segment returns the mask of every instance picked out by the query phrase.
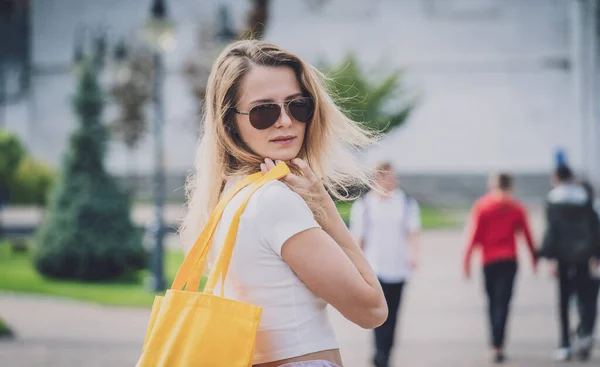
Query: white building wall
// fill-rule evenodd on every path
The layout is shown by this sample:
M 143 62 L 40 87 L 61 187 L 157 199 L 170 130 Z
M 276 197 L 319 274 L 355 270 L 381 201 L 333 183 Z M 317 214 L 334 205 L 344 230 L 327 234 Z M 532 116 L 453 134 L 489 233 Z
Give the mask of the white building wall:
M 582 165 L 581 128 L 573 117 L 572 80 L 569 70 L 555 66 L 570 56 L 569 19 L 569 2 L 561 0 L 484 0 L 477 2 L 462 0 L 326 0 L 320 10 L 313 10 L 307 5 L 319 3 L 314 0 L 294 1 L 274 0 L 266 38 L 291 50 L 312 62 L 340 60 L 347 51 L 354 50 L 375 78 L 394 68 L 406 68 L 408 89 L 422 98 L 419 106 L 407 125 L 385 140 L 380 147 L 369 152 L 367 159 L 392 158 L 401 171 L 416 173 L 480 173 L 495 169 L 510 169 L 517 172 L 546 172 L 551 168 L 553 151 L 558 145 L 566 148 L 571 162 L 578 168 Z M 72 54 L 73 36 L 78 24 L 107 24 L 113 36 L 139 29 L 148 12 L 150 0 L 33 0 L 33 64 L 41 71 L 34 81 L 33 100 L 8 109 L 9 126 L 24 137 L 35 154 L 57 165 L 66 146 L 68 136 L 76 124 L 69 102 L 74 90 L 74 78 L 68 73 L 49 73 L 69 64 Z M 167 142 L 167 166 L 170 172 L 181 173 L 191 168 L 196 140 L 195 108 L 185 77 L 180 71 L 195 41 L 196 27 L 202 20 L 213 16 L 217 0 L 171 0 L 168 5 L 178 27 L 178 48 L 167 56 L 169 72 L 166 89 Z M 120 143 L 112 143 L 108 161 L 110 169 L 118 173 L 125 172 L 128 166 Z M 150 172 L 152 166 L 151 141 L 146 139 L 134 157 L 141 173 Z M 229 0 L 238 26 L 242 21 L 249 2 L 243 0 Z
M 509 169 L 516 172 L 541 172 L 551 169 L 553 150 L 559 146 L 566 148 L 571 162 L 577 167 L 581 165 L 580 128 L 573 118 L 572 82 L 569 71 L 552 64 L 569 57 L 569 5 L 567 1 L 508 0 L 466 1 L 383 0 L 370 2 L 375 10 L 369 12 L 357 5 L 353 7 L 342 1 L 329 1 L 321 14 L 311 14 L 302 3 L 277 2 L 276 17 L 268 30 L 268 38 L 293 50 L 309 59 L 340 59 L 347 50 L 353 50 L 375 73 L 397 67 L 406 68 L 409 88 L 422 98 L 419 107 L 407 125 L 385 140 L 382 147 L 371 151 L 368 161 L 391 157 L 401 171 L 411 173 L 434 173 L 451 172 L 474 173 L 487 172 L 491 169 Z M 342 21 L 337 14 L 345 12 L 350 13 L 351 24 Z M 428 10 L 427 3 L 437 5 L 437 15 Z M 468 13 L 469 5 L 480 3 L 475 13 Z

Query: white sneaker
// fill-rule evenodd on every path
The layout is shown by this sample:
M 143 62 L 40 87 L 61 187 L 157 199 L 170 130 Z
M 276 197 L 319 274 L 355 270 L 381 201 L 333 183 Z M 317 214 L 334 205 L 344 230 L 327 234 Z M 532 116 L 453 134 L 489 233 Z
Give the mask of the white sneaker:
M 553 354 L 553 359 L 556 361 L 569 361 L 571 358 L 571 352 L 570 348 L 565 347 L 561 347 L 561 348 L 556 349 Z

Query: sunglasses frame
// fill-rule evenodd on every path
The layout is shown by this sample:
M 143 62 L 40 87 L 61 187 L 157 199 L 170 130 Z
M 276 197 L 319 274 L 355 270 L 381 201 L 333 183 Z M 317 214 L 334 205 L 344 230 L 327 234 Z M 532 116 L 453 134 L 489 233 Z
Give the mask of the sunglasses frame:
M 280 102 L 272 102 L 262 103 L 254 106 L 247 112 L 240 111 L 236 108 L 232 108 L 237 114 L 250 116 L 253 110 L 258 107 L 268 105 L 277 105 L 279 108 L 279 114 L 273 123 L 266 127 L 262 128 L 257 127 L 250 121 L 253 127 L 259 130 L 264 130 L 269 128 L 274 125 L 281 116 L 282 109 L 284 109 L 289 116 L 302 123 L 310 123 L 314 115 L 314 111 L 315 107 L 313 98 L 309 96 L 303 96 L 288 101 Z M 312 115 L 309 121 L 303 122 L 299 120 L 291 113 L 289 109 L 289 105 L 293 102 L 299 101 L 300 100 L 307 100 L 313 103 L 312 108 Z

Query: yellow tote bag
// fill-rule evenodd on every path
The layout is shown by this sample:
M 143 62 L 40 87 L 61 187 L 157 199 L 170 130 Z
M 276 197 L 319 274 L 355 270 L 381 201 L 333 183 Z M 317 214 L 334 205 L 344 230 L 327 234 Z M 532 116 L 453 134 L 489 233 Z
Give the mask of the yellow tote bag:
M 157 366 L 174 367 L 198 366 L 203 367 L 248 367 L 252 365 L 256 334 L 262 311 L 261 307 L 223 298 L 223 286 L 220 297 L 212 294 L 218 280 L 224 284 L 232 255 L 241 216 L 252 194 L 266 183 L 283 177 L 290 172 L 285 163 L 281 163 L 265 175 L 259 173 L 247 177 L 228 191 L 219 202 L 195 244 L 184 260 L 176 276 L 171 289 L 167 290 L 164 297 L 157 296 L 153 305 L 141 356 L 136 366 L 141 367 Z M 220 253 L 209 277 L 203 292 L 198 292 L 198 286 L 213 235 L 224 210 L 231 198 L 243 188 L 251 184 L 254 184 L 235 213 Z

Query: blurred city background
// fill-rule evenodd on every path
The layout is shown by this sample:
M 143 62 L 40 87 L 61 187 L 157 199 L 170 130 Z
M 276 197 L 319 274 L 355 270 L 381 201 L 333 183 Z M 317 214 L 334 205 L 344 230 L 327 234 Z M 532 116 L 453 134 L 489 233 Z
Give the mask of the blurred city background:
M 380 145 L 361 153 L 361 160 L 370 165 L 384 158 L 393 162 L 403 188 L 421 203 L 424 230 L 422 260 L 403 305 L 395 366 L 485 366 L 489 361 L 480 274 L 467 284 L 460 276 L 464 229 L 470 204 L 485 191 L 488 173 L 503 170 L 515 175 L 516 196 L 526 201 L 538 241 L 543 230 L 543 205 L 557 157 L 563 155 L 579 176 L 600 187 L 599 1 L 593 0 L 0 0 L 0 336 L 0 366 L 132 366 L 138 358 L 154 293 L 169 285 L 183 257 L 175 231 L 183 213 L 185 177 L 191 172 L 200 127 L 205 83 L 216 55 L 228 43 L 241 37 L 269 40 L 308 60 L 331 78 L 330 87 L 351 116 L 386 134 Z M 552 349 L 558 345 L 555 282 L 543 271 L 534 278 L 525 263 L 520 272 L 510 326 L 508 352 L 511 366 L 550 366 Z M 372 348 L 371 333 L 353 326 L 332 311 L 346 366 L 368 366 Z M 351 203 L 339 203 L 339 211 L 346 220 Z M 599 349 L 590 364 L 600 362 Z

